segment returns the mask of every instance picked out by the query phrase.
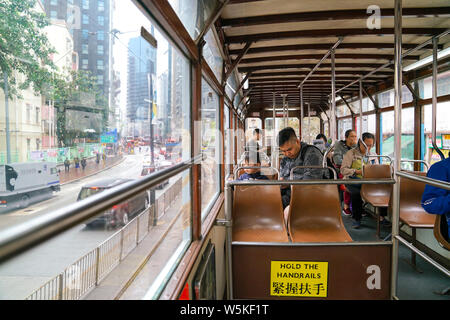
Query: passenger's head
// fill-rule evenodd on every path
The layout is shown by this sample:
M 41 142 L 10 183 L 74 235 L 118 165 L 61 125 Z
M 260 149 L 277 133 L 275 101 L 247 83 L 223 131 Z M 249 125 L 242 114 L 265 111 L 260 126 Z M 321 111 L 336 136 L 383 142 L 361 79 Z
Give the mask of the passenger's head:
M 322 139 L 326 145 L 327 142 L 327 139 L 325 135 L 321 133 L 317 135 L 315 139 L 317 140 L 318 139 Z
M 279 132 L 278 137 L 278 142 L 280 150 L 286 157 L 293 159 L 297 157 L 299 152 L 300 152 L 300 142 L 295 133 L 294 129 L 290 127 L 286 127 Z
M 362 134 L 362 141 L 364 142 L 368 149 L 368 151 L 369 153 L 372 147 L 373 147 L 375 138 L 374 135 L 368 132 L 366 132 Z M 361 153 L 365 154 L 367 150 L 363 143 L 358 142 L 358 143 Z
M 358 138 L 357 140 L 357 136 L 356 131 L 350 129 L 345 132 L 345 137 L 346 145 L 352 147 L 355 145 L 356 145 Z
M 253 136 L 255 140 L 259 140 L 260 138 L 261 132 L 259 128 L 255 128 L 253 131 Z
M 244 166 L 258 166 L 258 168 L 261 164 L 259 152 L 251 151 L 249 151 L 245 153 L 244 162 Z M 244 171 L 248 174 L 252 174 L 257 172 L 261 169 L 256 169 L 244 169 Z

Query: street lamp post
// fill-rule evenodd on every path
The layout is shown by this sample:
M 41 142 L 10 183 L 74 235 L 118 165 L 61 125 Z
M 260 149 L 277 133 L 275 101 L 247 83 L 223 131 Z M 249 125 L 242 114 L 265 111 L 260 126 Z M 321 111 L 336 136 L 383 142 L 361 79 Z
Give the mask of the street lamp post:
M 154 146 L 153 129 L 153 125 L 152 121 L 153 115 L 153 108 L 152 103 L 153 105 L 152 86 L 151 76 L 149 72 L 147 75 L 148 83 L 149 99 L 145 99 L 143 100 L 149 103 L 149 119 L 150 139 L 150 143 L 151 161 L 151 165 L 154 169 L 155 168 L 154 155 Z M 155 189 L 151 187 L 150 192 L 150 203 L 151 205 L 155 203 Z M 154 220 L 154 226 L 156 222 L 156 221 L 155 217 Z M 155 216 L 156 218 L 156 213 Z
M 4 83 L 5 103 L 5 117 L 6 145 L 6 164 L 11 163 L 11 157 L 10 138 L 9 115 L 9 101 L 8 94 L 9 96 L 8 87 L 8 76 L 6 72 L 4 72 Z

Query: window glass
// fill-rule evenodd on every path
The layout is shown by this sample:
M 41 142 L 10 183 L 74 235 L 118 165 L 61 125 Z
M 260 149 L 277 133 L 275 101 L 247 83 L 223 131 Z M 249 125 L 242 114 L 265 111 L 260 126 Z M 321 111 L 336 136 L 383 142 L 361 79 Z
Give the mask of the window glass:
M 315 138 L 320 132 L 320 119 L 317 117 L 304 117 L 303 121 L 302 134 L 302 141 L 307 143 L 312 144 L 315 139 Z
M 394 106 L 394 100 L 395 98 L 394 89 L 390 89 L 390 90 L 377 94 L 378 104 L 380 108 L 383 108 L 390 107 Z M 404 84 L 402 87 L 402 104 L 407 103 L 413 101 L 413 97 L 411 92 L 409 90 Z
M 340 117 L 350 115 L 351 113 L 349 109 L 345 103 L 338 106 L 336 106 L 336 113 L 337 117 Z
M 450 123 L 448 119 L 450 119 L 450 102 L 437 103 L 436 126 L 436 143 L 438 147 L 446 157 L 449 157 L 450 147 Z M 431 164 L 440 161 L 440 157 L 432 145 L 432 105 L 426 105 L 423 107 L 424 125 L 421 131 L 422 143 L 421 158 Z
M 203 49 L 203 56 L 210 67 L 214 73 L 218 81 L 221 82 L 222 80 L 222 72 L 223 60 L 219 50 L 217 41 L 215 37 L 214 38 L 214 33 L 212 29 L 210 29 L 205 36 L 206 43 Z
M 345 132 L 350 129 L 352 129 L 352 119 L 350 118 L 346 118 L 348 119 L 344 119 L 338 120 L 338 139 L 341 140 L 345 140 Z
M 220 162 L 220 149 L 219 104 L 219 97 L 215 91 L 210 86 L 205 79 L 202 79 L 202 106 L 201 110 L 202 144 L 202 152 L 206 158 L 206 159 L 202 161 L 201 170 L 201 182 L 202 180 L 201 201 L 202 217 L 205 217 L 220 190 L 220 170 L 219 166 Z
M 0 4 L 0 26 L 7 21 L 10 32 L 1 35 L 2 48 L 15 53 L 7 56 L 0 55 L 1 64 L 7 66 L 6 84 L 2 73 L 0 91 L 0 165 L 7 164 L 16 168 L 29 168 L 29 173 L 41 171 L 42 176 L 31 177 L 27 180 L 36 191 L 29 195 L 19 178 L 13 181 L 15 190 L 22 196 L 0 206 L 0 233 L 19 223 L 25 223 L 35 218 L 77 203 L 79 194 L 83 187 L 103 187 L 115 182 L 144 179 L 144 175 L 175 166 L 191 158 L 191 66 L 189 61 L 132 1 L 116 1 L 114 6 L 109 5 L 110 1 L 102 1 L 103 12 L 90 18 L 89 29 L 75 30 L 73 37 L 66 23 L 55 25 L 41 19 L 53 15 L 34 1 L 9 0 Z M 0 273 L 12 275 L 0 283 L 0 299 L 50 299 L 62 292 L 64 299 L 78 299 L 90 294 L 89 290 L 95 290 L 95 274 L 99 276 L 99 282 L 106 281 L 111 272 L 136 247 L 137 241 L 149 240 L 158 243 L 162 235 L 168 236 L 159 243 L 164 247 L 164 259 L 153 255 L 147 262 L 149 277 L 143 286 L 151 289 L 148 298 L 156 299 L 191 241 L 191 209 L 190 170 L 185 170 L 151 189 L 135 195 L 133 199 L 110 208 L 23 254 L 19 258 L 6 261 L 0 265 Z M 65 58 L 71 59 L 81 53 L 87 39 L 94 54 L 99 47 L 103 55 L 80 55 L 80 67 L 76 63 L 68 70 Z M 157 48 L 152 46 L 139 35 L 142 26 L 157 39 Z M 55 286 L 59 279 L 67 279 L 68 274 L 73 281 L 63 283 L 63 287 Z M 104 27 L 94 23 L 99 15 L 104 14 Z M 100 48 L 98 44 L 98 32 L 105 33 Z M 64 10 L 59 10 L 59 19 L 66 19 Z M 91 11 L 98 1 L 89 1 Z M 5 84 L 8 88 L 9 97 L 5 97 Z M 20 1 L 21 13 L 15 11 Z M 73 277 L 73 272 L 79 272 L 79 277 Z M 98 249 L 102 256 L 95 256 Z M 8 114 L 8 126 L 4 123 Z M 101 265 L 93 263 L 97 258 Z
M 272 142 L 273 136 L 274 134 L 276 139 L 279 132 L 281 130 L 286 127 L 284 119 L 280 117 L 277 117 L 275 123 L 275 131 L 274 133 L 273 122 L 273 118 L 266 118 L 265 121 L 265 128 L 264 133 L 265 145 L 268 146 L 272 146 Z M 298 118 L 294 117 L 290 117 L 289 119 L 288 117 L 288 126 L 292 127 L 295 131 L 295 132 L 298 138 L 299 137 L 300 129 L 300 123 Z M 275 141 L 276 144 L 278 144 L 278 141 Z
M 172 7 L 177 14 L 187 31 L 193 39 L 197 39 L 198 35 L 203 31 L 206 22 L 210 17 L 219 4 L 220 4 L 218 0 L 169 0 L 169 2 Z
M 402 110 L 402 116 L 401 155 L 401 159 L 414 159 L 414 108 L 406 108 Z M 392 158 L 394 157 L 395 142 L 394 131 L 394 111 L 389 111 L 381 113 L 381 121 L 380 154 L 388 156 Z M 410 170 L 414 167 L 412 163 L 402 163 L 402 168 L 405 169 Z
M 450 94 L 450 70 L 445 72 L 438 74 L 437 79 L 437 96 L 441 96 Z M 428 77 L 420 80 L 418 82 L 420 97 L 423 99 L 427 99 L 432 98 L 432 77 Z
M 355 117 L 355 126 L 358 138 L 362 133 L 367 132 L 369 132 L 373 134 L 375 134 L 376 130 L 376 117 L 375 113 L 370 115 L 363 115 L 362 122 L 362 132 L 360 132 L 360 118 L 359 116 Z
M 247 143 L 251 140 L 253 140 L 253 130 L 257 128 L 261 130 L 260 132 L 262 133 L 262 126 L 262 122 L 260 118 L 246 118 L 245 123 L 245 138 Z M 261 133 L 259 141 L 258 142 L 261 147 L 262 143 L 263 137 Z
M 227 177 L 230 172 L 230 164 L 232 163 L 231 156 L 233 148 L 232 147 L 232 135 L 233 137 L 230 127 L 230 110 L 225 104 L 224 109 L 224 139 L 225 167 L 225 177 Z

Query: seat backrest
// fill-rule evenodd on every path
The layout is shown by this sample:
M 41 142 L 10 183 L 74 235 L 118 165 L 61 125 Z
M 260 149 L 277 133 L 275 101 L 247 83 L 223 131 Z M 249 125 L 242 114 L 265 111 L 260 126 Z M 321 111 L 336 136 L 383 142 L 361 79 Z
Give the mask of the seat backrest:
M 259 185 L 255 186 L 235 186 L 233 202 L 233 231 L 238 230 L 268 230 L 276 232 L 284 232 L 287 240 L 287 231 L 285 226 L 283 212 L 280 188 L 278 185 Z
M 424 192 L 425 187 L 424 183 L 413 180 L 400 177 L 400 203 L 405 202 L 414 202 L 420 205 L 423 192 Z M 426 172 L 409 172 L 423 177 L 426 177 Z
M 370 165 L 365 165 L 363 169 L 363 177 L 369 179 L 388 179 L 392 177 L 392 170 L 390 165 L 386 164 L 368 164 Z
M 341 231 L 345 233 L 344 238 L 350 240 L 351 239 L 346 232 L 342 221 L 338 188 L 336 185 L 293 185 L 291 188 L 291 197 L 288 229 L 293 240 L 297 237 L 296 233 L 301 236 L 302 231 L 308 230 L 317 233 L 317 241 L 322 241 L 330 231 Z

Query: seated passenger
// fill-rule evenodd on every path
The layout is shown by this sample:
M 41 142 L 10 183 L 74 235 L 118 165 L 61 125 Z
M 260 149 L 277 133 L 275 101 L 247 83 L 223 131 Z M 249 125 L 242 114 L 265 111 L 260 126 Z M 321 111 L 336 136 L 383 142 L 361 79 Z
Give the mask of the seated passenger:
M 425 211 L 431 214 L 435 214 L 444 215 L 447 223 L 447 230 L 441 230 L 444 238 L 449 242 L 450 226 L 450 192 L 447 190 L 435 187 L 427 184 L 424 191 L 421 204 Z M 448 158 L 433 164 L 430 168 L 426 176 L 433 179 L 450 182 L 450 158 Z
M 323 155 L 318 148 L 300 141 L 297 137 L 293 128 L 287 127 L 280 131 L 278 135 L 278 141 L 280 150 L 284 155 L 280 162 L 280 180 L 290 180 L 290 170 L 297 166 L 322 166 Z M 318 169 L 302 168 L 294 169 L 293 176 L 293 180 L 309 180 L 322 179 L 329 174 L 328 170 Z M 288 212 L 287 208 L 290 202 L 291 192 L 291 188 L 288 186 L 282 186 L 281 189 L 283 209 L 284 209 L 286 222 Z
M 336 142 L 332 159 L 337 172 L 340 179 L 344 176 L 340 173 L 340 168 L 342 164 L 343 157 L 351 148 L 355 147 L 357 140 L 357 136 L 356 131 L 350 129 L 345 132 L 345 140 L 341 140 Z M 352 213 L 350 209 L 351 198 L 349 192 L 345 190 L 345 186 L 343 189 L 339 189 L 342 191 L 344 203 L 344 207 L 343 214 L 346 216 L 350 216 Z
M 329 146 L 326 136 L 323 134 L 318 134 L 313 142 L 313 145 L 317 147 L 322 153 L 325 153 L 326 150 Z
M 374 164 L 378 163 L 377 158 L 371 158 L 370 160 L 365 156 L 366 152 L 366 149 L 363 143 L 359 139 L 357 146 L 349 151 L 344 155 L 340 171 L 344 177 L 344 179 L 362 179 L 362 164 Z M 352 228 L 360 228 L 362 215 L 363 214 L 362 201 L 360 193 L 361 189 L 361 184 L 354 185 L 346 185 L 346 189 L 350 192 L 353 212 L 352 216 L 353 220 Z M 370 151 L 374 144 L 374 135 L 367 132 L 362 134 L 362 140 L 367 146 L 369 155 L 375 155 Z M 389 222 L 384 218 L 387 214 L 387 210 L 383 210 L 380 214 L 380 223 L 383 225 L 389 225 Z
M 245 173 L 239 176 L 238 180 L 269 180 L 267 176 L 261 174 L 261 170 L 256 168 L 252 169 L 248 168 L 243 170 Z M 244 161 L 243 166 L 255 166 L 259 167 L 261 164 L 260 156 L 259 152 L 245 152 L 245 157 Z

